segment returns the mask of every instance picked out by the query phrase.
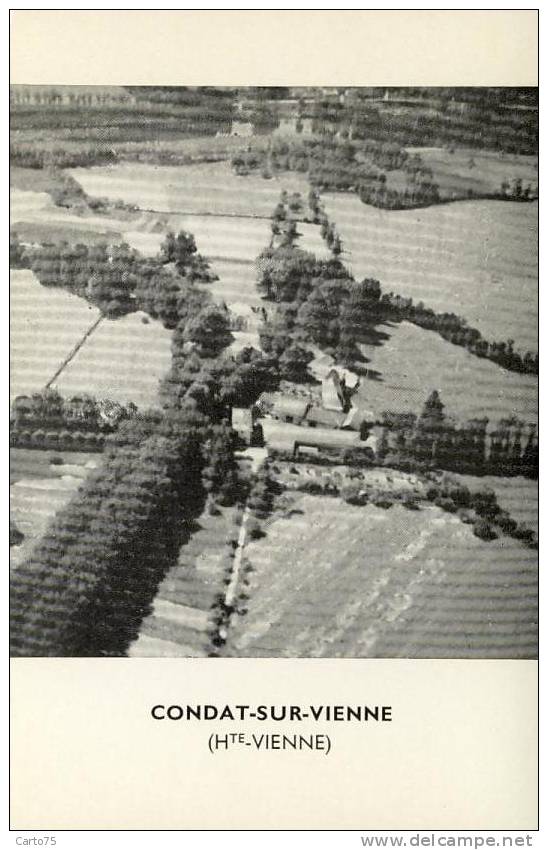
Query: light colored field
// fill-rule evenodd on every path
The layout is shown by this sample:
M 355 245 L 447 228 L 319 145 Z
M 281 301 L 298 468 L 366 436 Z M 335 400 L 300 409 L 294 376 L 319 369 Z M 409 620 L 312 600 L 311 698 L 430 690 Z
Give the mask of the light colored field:
M 225 301 L 228 306 L 240 304 L 255 307 L 260 307 L 261 299 L 256 287 L 257 273 L 255 263 L 248 260 L 232 261 L 216 259 L 210 264 L 213 272 L 218 275 L 218 280 L 204 286 L 218 301 Z
M 65 208 L 56 206 L 47 193 L 12 188 L 10 195 L 10 217 L 11 231 L 16 232 L 20 241 L 28 243 L 61 242 L 93 244 L 104 241 L 114 243 L 126 242 L 146 256 L 154 256 L 158 251 L 168 228 L 167 219 L 162 230 L 158 216 L 145 213 L 138 217 L 133 216 L 127 219 L 90 213 L 84 209 L 77 214 Z
M 471 326 L 477 327 L 488 341 L 514 339 L 516 349 L 538 351 L 538 279 L 537 266 L 538 250 L 537 203 L 519 203 L 500 201 L 475 201 L 446 204 L 418 210 L 388 211 L 362 204 L 354 195 L 324 195 L 326 211 L 342 236 L 345 253 L 343 258 L 358 279 L 369 277 L 379 279 L 384 292 L 393 291 L 439 311 L 455 312 L 465 318 Z
M 77 168 L 70 171 L 89 195 L 123 200 L 145 209 L 173 212 L 212 213 L 219 215 L 254 215 L 268 217 L 278 202 L 281 190 L 301 193 L 306 202 L 309 188 L 306 178 L 298 174 L 287 174 L 267 180 L 255 174 L 240 177 L 234 174 L 228 161 L 180 166 L 159 166 L 123 163 L 118 165 L 94 167 L 87 169 Z
M 234 617 L 229 633 L 228 654 L 236 656 L 468 658 L 534 658 L 537 652 L 537 574 L 536 553 L 507 538 L 482 543 L 461 520 L 432 506 L 409 512 L 398 504 L 386 511 L 371 505 L 354 508 L 335 498 L 306 496 L 299 500 L 291 517 L 275 519 L 267 528 L 267 537 L 247 545 L 244 554 L 252 565 L 246 615 Z
M 108 398 L 122 403 L 133 402 L 139 407 L 147 407 L 156 404 L 159 381 L 170 368 L 171 360 L 171 332 L 163 328 L 160 322 L 149 319 L 144 323 L 145 313 L 137 312 L 113 321 L 103 321 L 63 371 L 54 385 L 63 396 L 86 391 L 98 398 Z
M 297 229 L 301 235 L 296 244 L 300 248 L 315 254 L 318 259 L 329 259 L 332 255 L 324 240 L 322 239 L 319 226 L 314 224 L 302 222 L 298 222 Z
M 42 286 L 32 272 L 27 270 L 10 270 L 10 352 L 11 356 L 10 379 L 10 398 L 40 390 L 53 375 L 58 367 L 92 324 L 99 316 L 99 311 L 83 300 L 60 289 Z
M 432 169 L 434 181 L 438 184 L 441 196 L 445 198 L 461 198 L 466 195 L 469 189 L 475 193 L 488 195 L 499 192 L 503 181 L 511 182 L 518 178 L 522 180 L 524 188 L 529 184 L 538 189 L 538 158 L 533 156 L 501 155 L 492 151 L 457 149 L 452 154 L 445 148 L 408 148 L 410 153 L 419 153 L 425 165 Z M 470 167 L 473 159 L 474 166 Z
M 32 451 L 13 448 L 10 452 L 10 466 L 14 480 L 10 487 L 10 516 L 15 522 L 18 528 L 25 536 L 21 545 L 10 548 L 10 565 L 15 566 L 26 558 L 37 540 L 42 537 L 57 511 L 61 509 L 71 498 L 90 471 L 98 466 L 101 456 L 96 454 Z M 49 460 L 53 455 L 62 457 L 65 463 L 60 465 L 52 465 Z
M 246 260 L 253 263 L 258 255 L 268 243 L 270 239 L 270 226 L 269 221 L 262 219 L 240 219 L 236 217 L 198 216 L 181 216 L 175 215 L 170 218 L 169 225 L 173 231 L 185 230 L 190 232 L 194 235 L 198 251 L 209 259 L 213 261 L 217 258 L 231 260 Z
M 514 415 L 527 422 L 535 422 L 538 414 L 538 380 L 536 376 L 519 374 L 503 369 L 489 360 L 477 358 L 463 348 L 451 344 L 432 331 L 427 331 L 407 322 L 396 325 L 381 325 L 378 329 L 388 334 L 389 339 L 379 346 L 361 345 L 362 352 L 371 360 L 366 367 L 381 374 L 378 380 L 361 379 L 359 397 L 363 404 L 378 414 L 386 410 L 420 412 L 431 390 L 437 389 L 446 408 L 445 413 L 458 419 L 487 416 L 491 421 Z

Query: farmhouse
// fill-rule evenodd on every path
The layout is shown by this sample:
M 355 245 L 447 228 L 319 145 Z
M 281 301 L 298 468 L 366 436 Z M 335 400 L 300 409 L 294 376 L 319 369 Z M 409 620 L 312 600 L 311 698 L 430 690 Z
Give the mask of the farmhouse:
M 350 400 L 353 394 L 356 392 L 359 385 L 359 380 L 358 376 L 348 370 L 344 369 L 331 368 L 323 380 L 322 385 L 322 405 L 326 410 L 341 411 L 348 411 L 350 408 Z

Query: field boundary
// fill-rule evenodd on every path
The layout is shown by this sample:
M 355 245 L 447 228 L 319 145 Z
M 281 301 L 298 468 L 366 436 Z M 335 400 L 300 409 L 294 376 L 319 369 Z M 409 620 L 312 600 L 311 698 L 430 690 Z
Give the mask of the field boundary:
M 139 206 L 139 211 L 143 212 L 166 215 L 179 215 L 191 217 L 233 218 L 238 219 L 252 219 L 270 221 L 272 216 L 268 215 L 237 213 L 232 213 L 228 212 L 224 213 L 187 211 L 179 210 L 166 210 L 156 209 Z
M 87 340 L 96 329 L 105 317 L 101 314 L 92 324 L 77 343 L 73 347 L 67 356 L 62 362 L 54 374 L 45 385 L 45 389 L 48 389 L 52 384 L 62 373 L 66 367 L 72 360 Z

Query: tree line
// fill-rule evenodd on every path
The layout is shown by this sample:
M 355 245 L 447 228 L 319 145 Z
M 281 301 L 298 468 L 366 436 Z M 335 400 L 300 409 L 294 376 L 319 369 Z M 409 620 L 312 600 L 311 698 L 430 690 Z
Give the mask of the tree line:
M 191 519 L 200 511 L 203 501 L 201 474 L 204 463 L 201 432 L 202 419 L 190 409 L 177 415 L 148 414 L 129 420 L 108 440 L 101 468 L 90 475 L 72 501 L 56 515 L 46 533 L 34 548 L 29 558 L 11 573 L 11 654 L 38 656 L 116 656 L 125 654 L 131 642 L 137 638 L 142 619 L 148 614 L 159 583 L 177 556 L 178 548 L 189 534 Z
M 490 425 L 488 418 L 476 418 L 460 424 L 445 416 L 443 404 L 437 391 L 433 391 L 426 401 L 420 416 L 410 412 L 385 412 L 382 417 L 380 438 L 377 452 L 378 460 L 389 466 L 416 469 L 418 465 L 424 468 L 436 468 L 464 474 L 501 476 L 508 477 L 521 475 L 531 479 L 538 479 L 538 432 L 535 425 L 524 423 L 516 417 L 506 417 Z
M 15 398 L 11 406 L 10 423 L 10 446 L 46 449 L 96 451 L 102 449 L 105 436 L 113 432 L 120 424 L 137 413 L 137 407 L 131 402 L 125 405 L 106 399 L 97 400 L 93 396 L 86 394 L 65 398 L 55 389 L 48 388 L 29 396 L 20 396 Z

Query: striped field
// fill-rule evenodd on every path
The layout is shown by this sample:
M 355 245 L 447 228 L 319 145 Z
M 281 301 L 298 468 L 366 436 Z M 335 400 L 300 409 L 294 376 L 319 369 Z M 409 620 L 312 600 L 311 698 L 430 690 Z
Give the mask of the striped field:
M 377 328 L 388 336 L 381 346 L 361 345 L 361 350 L 370 362 L 366 364 L 371 378 L 362 378 L 358 394 L 363 403 L 379 414 L 386 410 L 419 413 L 432 390 L 437 389 L 446 408 L 445 413 L 459 420 L 476 417 L 487 417 L 492 421 L 514 415 L 527 422 L 536 422 L 538 414 L 538 380 L 536 376 L 518 374 L 504 369 L 489 360 L 477 358 L 465 349 L 451 344 L 432 331 L 425 330 L 407 322 L 396 325 L 383 325 Z
M 10 270 L 10 340 L 11 368 L 10 398 L 42 389 L 89 328 L 99 317 L 99 311 L 80 298 L 61 289 L 42 286 L 32 272 L 27 270 Z M 92 392 L 91 388 L 81 385 L 80 391 Z
M 537 655 L 537 553 L 506 537 L 488 543 L 479 540 L 458 518 L 430 505 L 414 512 L 397 505 L 387 510 L 373 506 L 353 507 L 338 499 L 305 495 L 296 502 L 291 516 L 275 518 L 266 528 L 266 538 L 247 544 L 244 555 L 251 565 L 246 614 L 233 618 L 226 653 L 233 656 L 463 658 L 531 658 Z

